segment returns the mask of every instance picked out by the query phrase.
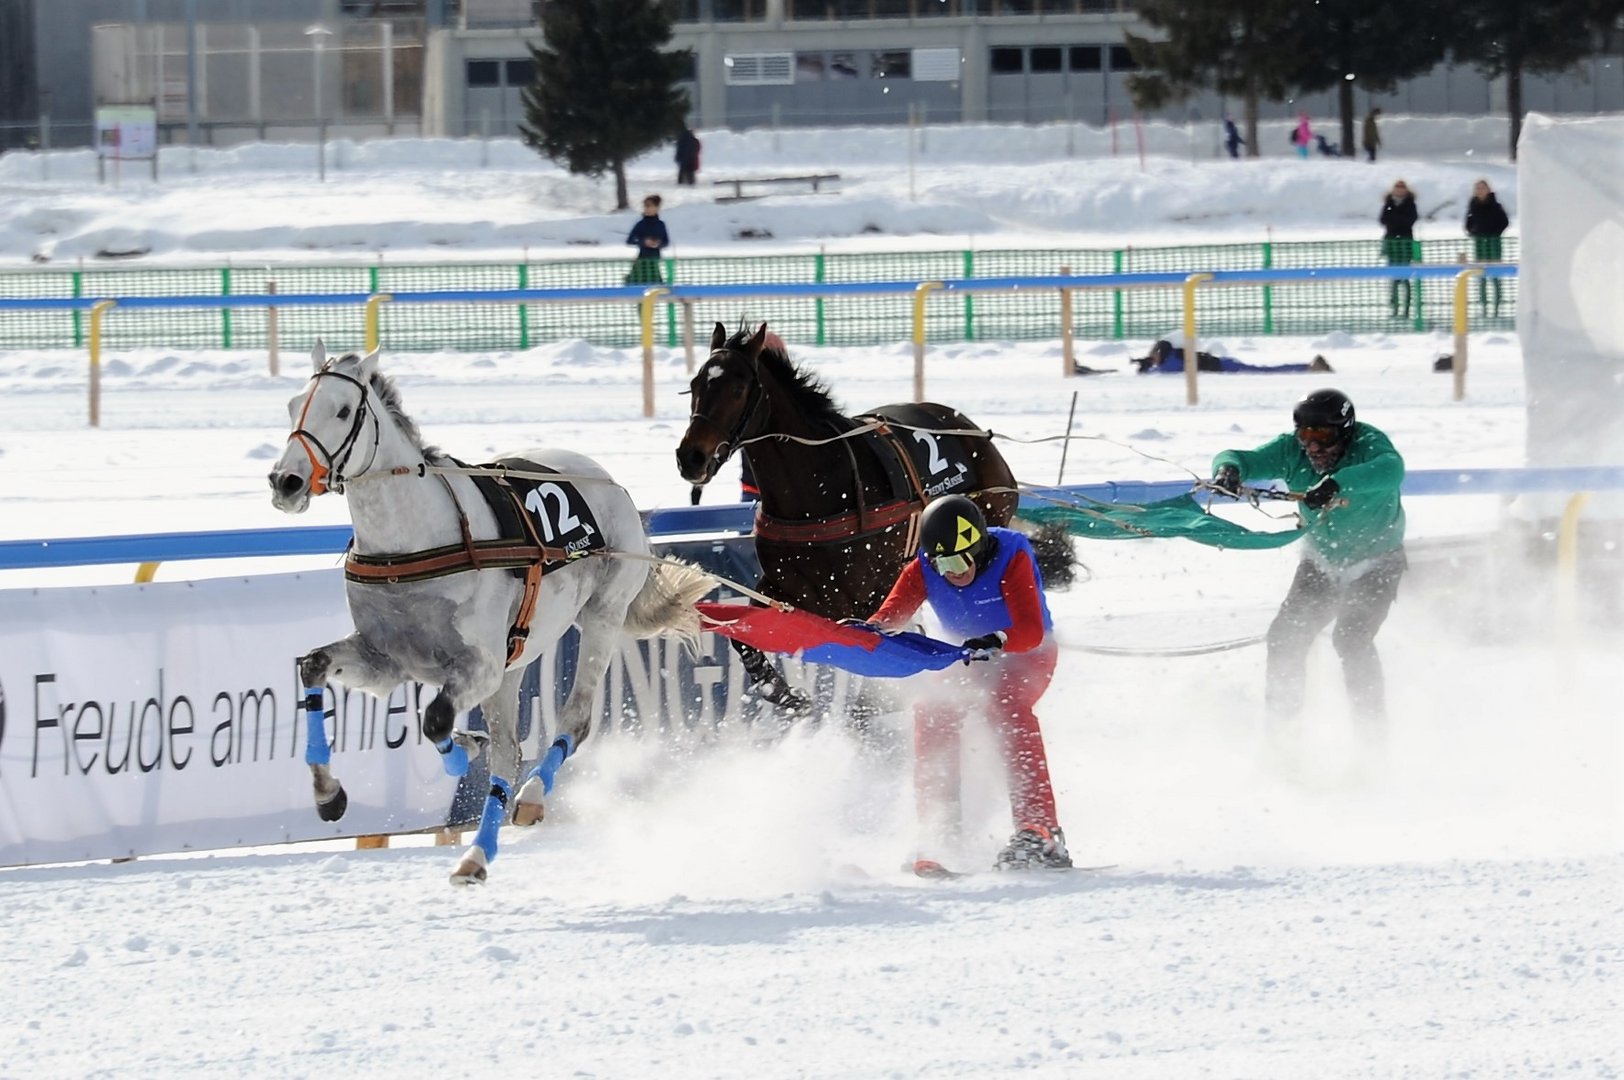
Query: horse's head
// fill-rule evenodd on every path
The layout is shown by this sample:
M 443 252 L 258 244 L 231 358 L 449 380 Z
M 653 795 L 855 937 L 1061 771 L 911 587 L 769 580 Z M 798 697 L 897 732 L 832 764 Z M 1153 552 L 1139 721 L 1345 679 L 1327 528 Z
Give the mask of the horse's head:
M 713 333 L 710 354 L 690 384 L 690 422 L 675 453 L 680 474 L 691 484 L 702 485 L 709 481 L 745 438 L 760 433 L 755 429 L 765 421 L 765 392 L 761 378 L 760 357 L 769 336 L 764 322 L 752 335 L 743 330 L 729 337 L 724 324 L 717 322 Z
M 288 513 L 302 513 L 312 497 L 333 489 L 341 491 L 346 477 L 358 475 L 373 463 L 368 455 L 376 456 L 380 431 L 376 407 L 370 400 L 369 384 L 377 370 L 378 353 L 376 349 L 363 357 L 353 353 L 329 357 L 321 340 L 317 338 L 312 355 L 315 371 L 308 385 L 288 402 L 292 428 L 286 447 L 268 477 L 274 506 Z

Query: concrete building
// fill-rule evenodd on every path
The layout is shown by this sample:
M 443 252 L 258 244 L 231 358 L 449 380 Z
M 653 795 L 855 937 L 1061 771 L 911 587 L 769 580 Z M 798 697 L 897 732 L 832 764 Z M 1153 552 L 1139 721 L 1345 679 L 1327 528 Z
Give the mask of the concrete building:
M 425 134 L 455 137 L 514 135 L 523 116 L 519 96 L 534 74 L 527 46 L 541 39 L 536 0 L 0 0 L 0 147 L 40 140 L 45 116 L 52 145 L 87 144 L 95 103 L 156 102 L 163 141 L 224 145 L 263 137 L 310 138 L 324 124 L 329 135 Z M 1124 30 L 1142 31 L 1129 0 L 667 0 L 677 19 L 673 46 L 692 50 L 692 123 L 706 129 L 781 126 L 975 122 L 1079 122 L 1098 126 L 1133 116 L 1125 82 L 1134 65 L 1123 43 Z M 1379 104 L 1388 114 L 1484 115 L 1504 110 L 1504 88 L 1470 68 L 1442 66 L 1384 96 L 1355 92 L 1358 110 Z M 1567 74 L 1525 78 L 1525 107 L 1546 113 L 1624 111 L 1624 61 L 1616 42 Z M 1149 117 L 1181 122 L 1213 121 L 1240 106 L 1209 93 Z M 1263 118 L 1336 115 L 1334 97 L 1328 93 L 1262 106 Z

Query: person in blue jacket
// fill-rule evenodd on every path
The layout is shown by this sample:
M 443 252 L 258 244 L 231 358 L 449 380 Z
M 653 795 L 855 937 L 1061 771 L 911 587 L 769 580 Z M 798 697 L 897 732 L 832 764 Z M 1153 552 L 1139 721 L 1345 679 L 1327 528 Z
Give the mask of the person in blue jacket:
M 960 802 L 960 727 L 970 709 L 984 711 L 994 730 L 1007 782 L 1015 833 L 995 861 L 998 869 L 1064 869 L 1073 865 L 1058 820 L 1042 733 L 1034 708 L 1050 685 L 1059 655 L 1035 553 L 1024 533 L 988 525 L 978 504 L 963 495 L 948 495 L 931 500 L 920 517 L 918 556 L 907 563 L 869 623 L 884 629 L 902 629 L 922 606 L 929 606 L 948 634 L 961 638 L 978 663 L 938 680 L 915 706 L 915 793 L 922 827 L 950 835 L 956 831 Z M 935 859 L 920 857 L 913 868 L 921 877 L 945 873 Z
M 1268 365 L 1249 364 L 1229 356 L 1219 356 L 1197 351 L 1197 371 L 1208 372 L 1254 373 L 1331 373 L 1332 369 L 1322 356 L 1316 355 L 1311 362 Z M 1131 362 L 1139 366 L 1139 373 L 1183 373 L 1185 349 L 1173 347 L 1170 341 L 1164 339 L 1156 341 L 1146 357 L 1134 358 Z
M 662 284 L 661 259 L 663 249 L 671 243 L 667 229 L 659 216 L 662 200 L 658 193 L 646 197 L 643 202 L 642 216 L 629 231 L 626 243 L 637 247 L 638 251 L 632 267 L 625 280 L 626 284 Z

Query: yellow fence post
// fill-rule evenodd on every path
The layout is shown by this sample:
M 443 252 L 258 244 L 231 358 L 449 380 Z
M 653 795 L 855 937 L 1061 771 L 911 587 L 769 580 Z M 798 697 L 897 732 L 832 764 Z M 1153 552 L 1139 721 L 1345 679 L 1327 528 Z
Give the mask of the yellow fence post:
M 135 583 L 149 583 L 153 581 L 160 563 L 156 562 L 144 562 L 139 564 L 135 578 Z
M 924 362 L 926 338 L 926 327 L 925 323 L 926 301 L 929 292 L 943 287 L 942 282 L 919 282 L 914 292 L 912 333 L 914 348 L 914 400 L 921 403 L 924 399 Z
M 1556 590 L 1558 625 L 1561 631 L 1572 634 L 1577 628 L 1577 587 L 1578 535 L 1580 518 L 1591 497 L 1590 492 L 1579 492 L 1570 497 L 1562 513 L 1557 538 L 1557 575 Z
M 1474 267 L 1460 271 L 1455 278 L 1453 323 L 1454 331 L 1454 352 L 1452 360 L 1453 388 L 1453 401 L 1463 401 L 1465 394 L 1465 385 L 1468 357 L 1469 287 L 1472 279 L 1483 275 L 1482 267 Z
M 667 294 L 668 290 L 659 286 L 646 289 L 640 302 L 641 339 L 643 357 L 643 417 L 652 418 L 655 414 L 654 389 L 654 365 L 653 361 L 654 339 L 653 323 L 655 303 L 660 296 Z
M 391 295 L 379 293 L 372 296 L 366 301 L 364 321 L 365 333 L 365 348 L 367 352 L 375 351 L 379 346 L 380 341 L 379 324 L 379 309 L 382 304 L 392 299 Z
M 1063 377 L 1072 377 L 1077 374 L 1075 365 L 1072 300 L 1072 289 L 1062 287 L 1060 291 L 1060 310 L 1063 365 Z M 1061 276 L 1070 276 L 1069 266 L 1060 266 L 1059 271 Z
M 1213 276 L 1205 272 L 1188 275 L 1183 286 L 1184 369 L 1187 404 L 1192 406 L 1198 404 L 1197 373 L 1197 353 L 1195 300 L 1196 290 L 1200 283 L 1212 280 Z
M 117 304 L 115 300 L 101 300 L 91 306 L 89 320 L 89 426 L 99 426 L 100 399 L 101 347 L 103 315 Z

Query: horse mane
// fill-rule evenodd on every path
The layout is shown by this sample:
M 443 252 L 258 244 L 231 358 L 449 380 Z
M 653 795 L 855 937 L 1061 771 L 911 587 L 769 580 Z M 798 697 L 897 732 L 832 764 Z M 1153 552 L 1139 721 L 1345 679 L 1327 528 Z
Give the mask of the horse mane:
M 416 423 L 404 410 L 399 390 L 392 378 L 375 369 L 370 377 L 370 386 L 398 427 L 411 443 L 430 461 L 440 460 L 447 456 L 436 447 L 426 444 Z M 331 362 L 335 364 L 352 359 L 359 365 L 359 354 L 349 353 Z
M 783 341 L 775 334 L 768 333 L 758 359 L 775 380 L 786 391 L 801 414 L 812 419 L 844 419 L 842 408 L 833 398 L 828 386 L 818 376 L 797 366 L 788 356 Z M 741 329 L 726 340 L 725 347 L 741 352 L 752 333 Z

